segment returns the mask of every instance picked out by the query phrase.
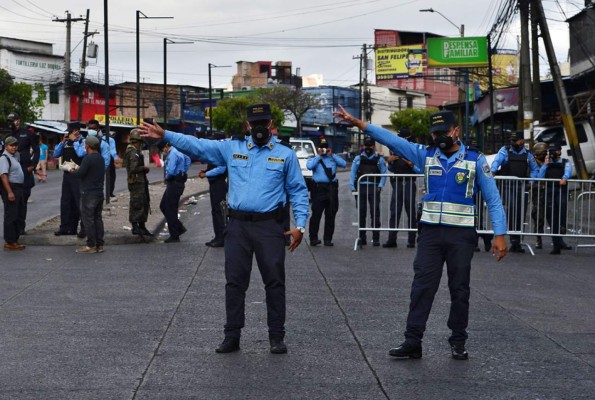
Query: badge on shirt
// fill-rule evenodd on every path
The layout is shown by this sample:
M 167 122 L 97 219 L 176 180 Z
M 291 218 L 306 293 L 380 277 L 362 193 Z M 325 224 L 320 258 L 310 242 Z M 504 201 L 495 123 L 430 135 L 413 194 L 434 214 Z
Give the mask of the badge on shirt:
M 279 163 L 284 164 L 285 160 L 286 159 L 280 158 L 276 158 L 270 157 L 266 160 L 268 160 L 268 162 Z
M 443 174 L 443 170 L 441 169 L 430 169 L 429 171 L 429 175 L 432 176 L 442 176 Z
M 492 172 L 491 174 L 490 168 L 487 163 L 484 163 L 482 167 L 481 168 L 483 172 L 486 177 L 491 178 L 492 176 Z
M 237 154 L 233 154 L 232 157 L 234 159 L 238 159 L 247 160 L 250 158 L 246 155 L 240 154 L 235 153 Z
M 457 172 L 455 176 L 455 182 L 460 185 L 464 184 L 467 180 L 467 176 L 465 172 Z

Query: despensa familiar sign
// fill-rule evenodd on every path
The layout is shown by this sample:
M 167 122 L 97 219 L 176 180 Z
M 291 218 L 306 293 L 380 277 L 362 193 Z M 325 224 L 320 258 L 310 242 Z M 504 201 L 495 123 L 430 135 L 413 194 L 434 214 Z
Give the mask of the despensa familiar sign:
M 483 67 L 488 65 L 488 49 L 486 37 L 466 37 L 462 38 L 432 38 L 427 40 L 427 49 L 428 67 Z

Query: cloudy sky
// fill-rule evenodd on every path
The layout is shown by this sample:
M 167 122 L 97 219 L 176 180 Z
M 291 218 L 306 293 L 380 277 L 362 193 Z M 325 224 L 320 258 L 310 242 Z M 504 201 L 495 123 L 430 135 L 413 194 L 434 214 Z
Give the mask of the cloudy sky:
M 373 45 L 374 29 L 426 31 L 446 36 L 458 36 L 457 25 L 465 24 L 465 36 L 485 36 L 496 21 L 497 10 L 511 0 L 303 0 L 299 1 L 265 0 L 108 0 L 110 78 L 113 83 L 136 80 L 135 47 L 136 9 L 150 17 L 170 16 L 174 19 L 144 19 L 140 21 L 141 61 L 141 80 L 153 83 L 163 83 L 163 38 L 175 41 L 193 41 L 193 44 L 169 44 L 167 48 L 168 70 L 167 82 L 208 87 L 208 64 L 233 67 L 212 69 L 213 88 L 229 86 L 238 61 L 292 61 L 294 69 L 299 67 L 302 75 L 323 74 L 325 84 L 343 86 L 356 83 L 359 79 L 359 61 L 353 57 L 360 55 L 363 44 Z M 104 0 L 0 0 L 0 36 L 19 38 L 54 43 L 54 54 L 64 54 L 66 35 L 65 23 L 52 21 L 66 17 L 66 9 L 75 17 L 82 17 L 90 9 L 90 30 L 101 32 L 91 40 L 99 45 L 99 58 L 90 61 L 86 76 L 103 80 L 104 52 L 103 24 L 104 18 Z M 568 49 L 567 25 L 563 20 L 581 11 L 584 1 L 543 0 L 559 60 L 566 61 Z M 72 70 L 77 71 L 81 56 L 84 22 L 76 22 L 72 30 Z M 516 49 L 519 32 L 518 18 L 511 23 L 500 47 Z M 451 23 L 437 13 L 419 13 L 420 9 L 434 8 L 454 23 Z

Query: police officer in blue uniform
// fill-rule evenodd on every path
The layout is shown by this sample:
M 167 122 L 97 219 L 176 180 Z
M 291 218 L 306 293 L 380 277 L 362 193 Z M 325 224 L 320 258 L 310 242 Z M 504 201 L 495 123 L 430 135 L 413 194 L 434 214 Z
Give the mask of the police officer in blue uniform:
M 167 156 L 165 162 L 165 173 L 166 189 L 163 194 L 160 204 L 160 208 L 166 219 L 170 236 L 163 242 L 168 243 L 180 242 L 179 236 L 187 231 L 178 217 L 178 210 L 180 199 L 184 191 L 187 178 L 187 172 L 190 166 L 191 162 L 190 158 L 177 150 L 167 142 L 164 147 L 164 151 Z
M 392 356 L 402 358 L 422 358 L 422 340 L 435 294 L 438 289 L 445 260 L 447 265 L 451 303 L 448 325 L 452 332 L 449 339 L 452 357 L 458 360 L 465 360 L 469 357 L 465 347 L 467 336 L 466 328 L 468 324 L 470 268 L 476 242 L 474 194 L 480 189 L 487 204 L 495 235 L 492 254 L 500 261 L 506 254 L 506 218 L 497 187 L 488 165 L 483 155 L 462 145 L 459 139 L 459 130 L 452 112 L 444 111 L 432 115 L 430 122 L 433 145 L 426 147 L 406 141 L 386 129 L 366 123 L 353 117 L 340 106 L 340 112 L 335 112 L 334 116 L 355 126 L 397 154 L 413 162 L 418 169 L 424 171 L 426 188 L 419 228 L 418 249 L 414 263 L 414 276 L 411 292 L 411 298 L 404 343 L 388 352 Z
M 337 166 L 342 167 L 346 167 L 346 161 L 332 151 L 328 146 L 326 139 L 322 138 L 317 151 L 318 155 L 307 160 L 306 167 L 314 172 L 312 178 L 314 183 L 312 189 L 312 215 L 310 219 L 309 230 L 310 246 L 318 246 L 321 242 L 318 236 L 319 227 L 323 212 L 325 216 L 325 221 L 323 237 L 324 242 L 324 246 L 333 246 L 332 239 L 335 228 L 335 218 L 338 211 L 339 204 L 338 191 L 338 180 L 336 176 Z
M 524 178 L 531 177 L 536 177 L 538 172 L 538 166 L 533 154 L 526 149 L 524 145 L 524 131 L 517 131 L 512 133 L 510 146 L 504 146 L 500 149 L 491 165 L 491 171 L 493 175 Z M 529 186 L 527 181 L 521 180 L 516 181 L 508 180 L 502 186 L 500 191 L 502 196 L 503 202 L 506 206 L 507 210 L 507 220 L 509 224 L 509 230 L 514 231 L 522 231 L 522 226 L 524 219 L 523 213 L 526 213 L 528 204 L 528 196 L 525 192 L 527 187 Z M 526 251 L 521 247 L 521 235 L 509 235 L 511 245 L 510 252 L 523 253 Z
M 404 208 L 409 222 L 408 229 L 417 229 L 416 202 L 416 194 L 417 190 L 416 177 L 404 176 L 419 173 L 411 161 L 391 153 L 387 161 L 388 165 L 388 170 L 398 176 L 389 179 L 392 190 L 391 194 L 390 209 L 389 227 L 394 228 L 398 226 Z M 389 231 L 387 243 L 382 244 L 384 248 L 397 248 L 397 231 Z M 410 142 L 414 142 L 413 134 L 406 128 L 401 128 L 398 135 Z M 416 231 L 408 231 L 408 239 L 407 248 L 415 248 Z
M 386 182 L 386 176 L 381 177 L 366 177 L 359 181 L 359 194 L 358 192 L 359 210 L 360 244 L 365 246 L 367 243 L 366 231 L 360 229 L 366 227 L 366 223 L 367 205 L 369 204 L 370 210 L 370 225 L 374 228 L 380 228 L 381 224 L 380 219 L 380 193 Z M 355 157 L 352 164 L 351 173 L 350 184 L 352 192 L 358 191 L 356 186 L 360 177 L 367 174 L 387 174 L 386 161 L 374 150 L 375 142 L 371 137 L 364 138 L 364 151 L 359 155 Z M 380 246 L 380 231 L 374 230 L 372 234 L 373 240 L 373 246 Z
M 288 248 L 291 252 L 296 249 L 302 240 L 308 215 L 308 193 L 295 152 L 279 142 L 270 132 L 273 124 L 270 104 L 256 104 L 248 107 L 246 127 L 251 136 L 245 139 L 214 141 L 162 130 L 157 124 L 143 123 L 141 130 L 144 136 L 158 139 L 162 138 L 184 153 L 213 164 L 228 166 L 229 189 L 228 198 L 230 219 L 225 234 L 226 315 L 227 319 L 224 330 L 225 338 L 216 350 L 217 354 L 239 351 L 241 330 L 244 326 L 245 293 L 249 285 L 254 254 L 266 289 L 267 319 L 271 354 L 287 353 L 287 347 L 284 342 L 286 305 L 285 296 L 285 235 L 291 235 L 292 241 Z M 288 195 L 290 200 L 296 227 L 285 233 L 282 227 L 282 211 Z
M 227 186 L 227 167 L 223 166 L 218 166 L 209 163 L 205 170 L 200 171 L 199 176 L 202 179 L 207 178 L 209 183 L 209 191 L 211 206 L 212 223 L 215 236 L 211 241 L 205 243 L 206 246 L 213 247 L 224 247 L 224 240 L 225 218 L 223 214 L 221 202 L 226 200 L 228 187 Z
M 562 236 L 566 233 L 568 182 L 572 174 L 572 164 L 566 159 L 561 157 L 561 146 L 557 142 L 548 146 L 548 154 L 538 173 L 538 178 L 556 179 L 556 181 L 546 181 L 545 195 L 547 208 L 546 217 L 551 228 L 553 248 L 550 254 L 557 255 L 561 253 L 561 250 L 569 250 L 573 248 L 565 243 Z
M 80 218 L 80 178 L 73 175 L 68 172 L 64 172 L 62 181 L 60 205 L 60 226 L 58 230 L 53 233 L 57 236 L 66 235 L 77 235 L 77 230 L 78 222 Z M 54 158 L 62 157 L 63 162 L 71 161 L 80 166 L 83 158 L 87 153 L 85 148 L 84 141 L 80 134 L 80 123 L 76 122 L 72 122 L 68 124 L 68 132 L 64 135 L 63 139 L 55 148 L 53 154 Z M 83 239 L 86 234 L 81 220 L 81 227 L 78 236 Z

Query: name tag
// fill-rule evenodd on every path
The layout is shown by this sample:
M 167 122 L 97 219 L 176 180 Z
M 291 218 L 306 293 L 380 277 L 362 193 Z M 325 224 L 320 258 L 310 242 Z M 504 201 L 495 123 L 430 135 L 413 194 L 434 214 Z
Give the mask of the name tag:
M 443 170 L 439 169 L 430 169 L 429 174 L 431 176 L 442 176 L 443 174 Z
M 284 164 L 285 160 L 286 159 L 281 158 L 277 158 L 269 157 L 268 160 L 268 162 L 279 163 Z
M 247 160 L 250 158 L 246 155 L 240 154 L 233 154 L 233 159 L 238 159 Z

